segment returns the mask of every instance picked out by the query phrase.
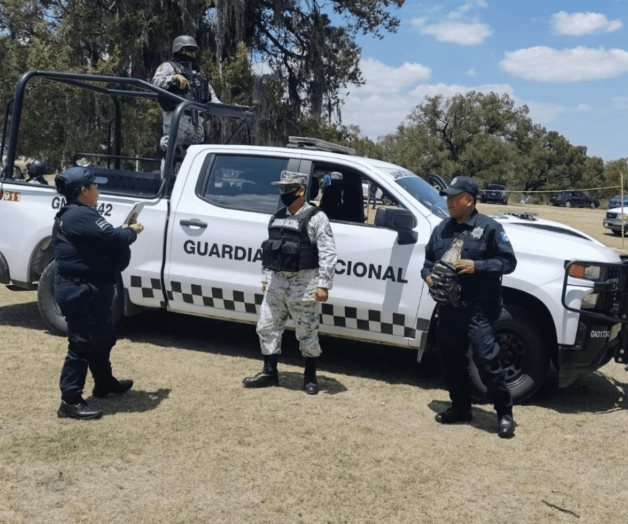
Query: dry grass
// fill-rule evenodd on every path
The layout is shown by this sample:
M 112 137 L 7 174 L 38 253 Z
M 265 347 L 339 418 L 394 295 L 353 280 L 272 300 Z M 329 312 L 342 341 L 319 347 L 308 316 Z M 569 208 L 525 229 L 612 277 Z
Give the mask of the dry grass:
M 628 517 L 628 410 L 628 377 L 620 366 L 612 363 L 566 390 L 548 392 L 532 404 L 516 407 L 517 437 L 509 442 L 496 438 L 494 416 L 489 405 L 476 406 L 474 424 L 444 428 L 433 421 L 434 412 L 444 406 L 448 397 L 433 364 L 416 368 L 412 352 L 324 338 L 320 395 L 312 398 L 301 391 L 302 369 L 292 335 L 287 335 L 279 388 L 244 390 L 239 381 L 261 367 L 254 327 L 151 312 L 127 321 L 112 358 L 116 372 L 136 379 L 136 387 L 126 396 L 94 402 L 107 413 L 102 420 L 86 422 L 56 419 L 58 375 L 65 351 L 64 339 L 47 334 L 37 312 L 35 292 L 13 292 L 3 287 L 0 291 L 0 383 L 0 522 L 340 522 L 625 522 Z M 575 215 L 598 213 L 602 210 L 558 210 Z

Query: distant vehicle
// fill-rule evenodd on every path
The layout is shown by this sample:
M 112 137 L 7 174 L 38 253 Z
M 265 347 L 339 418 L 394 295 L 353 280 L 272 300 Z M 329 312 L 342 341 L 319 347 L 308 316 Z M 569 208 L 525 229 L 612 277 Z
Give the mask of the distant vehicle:
M 612 231 L 615 236 L 622 236 L 622 223 L 624 235 L 628 234 L 628 207 L 623 210 L 623 213 L 621 207 L 616 207 L 618 208 L 609 209 L 606 214 L 603 220 L 603 227 Z
M 481 191 L 478 198 L 481 203 L 496 203 L 504 205 L 508 203 L 508 197 L 505 191 L 505 186 L 498 184 L 487 184 L 485 188 Z
M 580 191 L 564 191 L 553 194 L 550 199 L 550 203 L 555 206 L 574 207 L 584 207 L 595 208 L 599 207 L 599 200 L 588 195 Z
M 622 208 L 622 199 L 620 195 L 616 195 L 608 199 L 608 209 L 618 208 Z M 625 194 L 623 198 L 623 207 L 627 208 L 628 208 L 628 194 Z

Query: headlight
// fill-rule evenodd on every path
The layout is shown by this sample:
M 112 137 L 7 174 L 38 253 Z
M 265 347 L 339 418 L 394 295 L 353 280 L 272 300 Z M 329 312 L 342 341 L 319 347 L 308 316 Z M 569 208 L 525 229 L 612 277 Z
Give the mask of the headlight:
M 569 276 L 576 278 L 592 280 L 599 280 L 600 277 L 601 267 L 596 265 L 592 266 L 587 265 L 583 264 L 572 264 L 569 268 Z

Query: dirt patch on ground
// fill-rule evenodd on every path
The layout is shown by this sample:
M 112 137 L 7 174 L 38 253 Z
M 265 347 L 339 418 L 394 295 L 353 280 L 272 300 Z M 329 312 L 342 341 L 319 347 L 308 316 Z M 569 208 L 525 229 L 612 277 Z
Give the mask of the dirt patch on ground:
M 261 368 L 255 327 L 159 313 L 150 313 L 125 321 L 112 359 L 118 376 L 135 378 L 137 387 L 121 398 L 92 401 L 107 413 L 100 421 L 81 422 L 56 419 L 58 375 L 65 352 L 65 339 L 48 334 L 38 315 L 35 292 L 0 288 L 0 358 L 0 522 L 478 522 L 626 522 L 628 515 L 628 399 L 628 374 L 614 362 L 565 390 L 546 392 L 530 404 L 516 407 L 517 433 L 513 440 L 503 441 L 495 435 L 495 418 L 489 405 L 475 405 L 473 424 L 445 428 L 433 422 L 434 412 L 446 406 L 448 397 L 436 367 L 431 361 L 417 368 L 414 352 L 324 338 L 320 395 L 311 398 L 302 392 L 302 368 L 292 334 L 288 334 L 280 369 L 281 387 L 264 390 L 244 390 L 240 380 Z M 604 210 L 557 209 L 544 206 L 506 206 L 535 211 L 541 216 L 568 222 L 612 245 L 622 240 L 604 233 L 601 223 Z M 483 205 L 485 213 L 503 208 Z

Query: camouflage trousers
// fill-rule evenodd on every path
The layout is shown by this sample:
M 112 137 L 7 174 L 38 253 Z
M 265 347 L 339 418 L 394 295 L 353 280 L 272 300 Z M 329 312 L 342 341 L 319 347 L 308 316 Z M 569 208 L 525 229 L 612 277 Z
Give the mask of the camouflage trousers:
M 299 342 L 299 348 L 304 357 L 318 357 L 322 352 L 318 339 L 319 317 L 319 304 L 314 300 L 318 270 L 314 269 L 295 272 L 273 272 L 261 306 L 260 317 L 257 323 L 257 331 L 260 341 L 262 355 L 281 354 L 281 342 L 286 322 L 290 316 L 294 322 L 296 338 Z
M 198 115 L 198 120 L 195 126 L 191 115 L 185 114 L 180 119 L 176 145 L 185 148 L 190 145 L 203 143 L 205 139 L 204 120 L 202 116 Z M 174 111 L 163 112 L 163 124 L 162 122 L 163 135 L 160 141 L 160 147 L 164 152 L 168 146 L 168 140 L 172 122 Z

